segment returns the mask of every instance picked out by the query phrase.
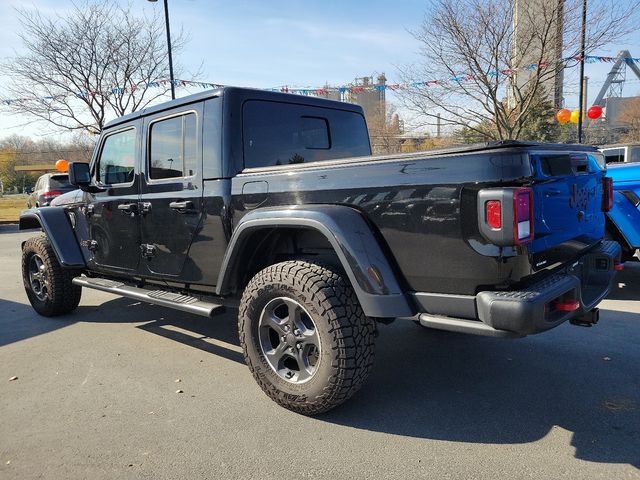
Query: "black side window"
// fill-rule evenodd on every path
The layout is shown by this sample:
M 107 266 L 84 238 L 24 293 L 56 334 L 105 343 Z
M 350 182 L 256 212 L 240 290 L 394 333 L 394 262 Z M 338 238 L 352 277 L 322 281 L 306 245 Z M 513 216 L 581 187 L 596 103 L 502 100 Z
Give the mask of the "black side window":
M 188 114 L 159 121 L 152 123 L 150 132 L 149 179 L 161 179 L 192 176 L 196 173 L 197 161 L 197 133 L 196 129 L 197 121 L 195 113 Z
M 243 109 L 243 128 L 244 162 L 245 167 L 260 167 L 312 162 L 333 159 L 371 155 L 366 125 L 363 116 L 356 112 L 311 106 L 255 100 L 245 102 Z
M 547 176 L 569 176 L 588 173 L 596 171 L 602 168 L 599 162 L 599 156 L 593 155 L 588 155 L 580 153 L 571 153 L 567 154 L 542 155 L 540 158 L 542 173 Z
M 569 176 L 573 175 L 573 170 L 571 156 L 567 154 L 558 154 L 556 155 L 545 155 L 541 157 L 541 167 L 544 174 L 548 176 Z
M 136 133 L 134 128 L 115 133 L 106 137 L 103 144 L 96 172 L 98 182 L 104 184 L 108 185 L 124 183 L 132 183 L 134 176 L 135 154 L 135 147 Z

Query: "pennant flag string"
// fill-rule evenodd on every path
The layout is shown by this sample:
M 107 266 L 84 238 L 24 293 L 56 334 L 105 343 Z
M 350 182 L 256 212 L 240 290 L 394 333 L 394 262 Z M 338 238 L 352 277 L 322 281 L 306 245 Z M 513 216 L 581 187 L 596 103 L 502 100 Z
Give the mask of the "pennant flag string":
M 86 98 L 99 96 L 106 97 L 114 95 L 120 95 L 134 92 L 145 87 L 150 88 L 156 88 L 168 86 L 172 83 L 177 87 L 182 87 L 193 86 L 205 89 L 210 88 L 222 88 L 224 85 L 214 83 L 188 80 L 176 79 L 172 82 L 166 78 L 161 80 L 153 81 L 127 87 L 116 87 L 100 92 L 90 91 L 92 92 L 76 92 L 74 95 L 77 98 Z M 10 99 L 0 99 L 0 105 L 11 105 L 17 103 L 25 103 L 31 101 L 45 101 L 61 100 L 69 97 L 73 95 L 57 95 L 56 96 L 36 97 L 26 97 Z
M 452 75 L 446 79 L 439 79 L 380 85 L 349 85 L 335 87 L 331 86 L 319 87 L 292 87 L 284 86 L 264 89 L 264 90 L 312 96 L 326 96 L 331 92 L 342 94 L 349 93 L 357 94 L 367 91 L 402 90 L 412 88 L 418 88 L 453 85 L 465 82 L 472 82 L 478 80 L 477 76 L 469 74 Z M 127 87 L 116 87 L 100 92 L 76 92 L 75 97 L 84 99 L 89 97 L 119 95 L 130 93 L 146 88 L 157 88 L 169 86 L 172 82 L 175 87 L 198 87 L 203 89 L 212 88 L 221 88 L 225 85 L 215 83 L 178 79 L 171 81 L 166 78 Z M 564 57 L 557 62 L 545 62 L 528 64 L 520 68 L 491 70 L 486 72 L 486 77 L 509 77 L 520 71 L 534 71 L 547 68 L 554 63 L 566 63 L 572 61 L 581 62 L 582 56 Z M 0 99 L 0 105 L 9 105 L 37 101 L 47 102 L 59 100 L 69 97 L 69 94 L 43 97 L 28 97 L 9 99 Z M 584 57 L 585 63 L 614 63 L 618 57 L 588 55 Z M 628 64 L 640 64 L 640 57 L 626 57 L 622 59 Z
M 456 84 L 464 82 L 470 82 L 479 80 L 476 75 L 468 74 L 455 75 L 447 79 L 441 79 L 425 81 L 416 81 L 405 83 L 397 84 L 331 87 L 327 86 L 320 88 L 293 88 L 286 86 L 266 89 L 270 91 L 278 91 L 286 93 L 295 93 L 303 95 L 319 95 L 326 96 L 328 92 L 337 92 L 341 94 L 347 92 L 356 93 L 360 93 L 366 90 L 391 90 L 393 91 L 402 89 L 426 87 L 439 86 L 443 86 L 451 83 Z M 544 69 L 552 66 L 553 62 L 531 63 L 520 68 L 492 70 L 486 72 L 486 76 L 490 77 L 511 76 L 520 71 L 534 71 Z M 602 62 L 611 63 L 616 61 L 616 57 L 600 56 L 585 56 L 585 63 L 595 63 Z M 573 60 L 578 62 L 582 60 L 582 56 L 573 56 L 560 59 L 557 63 L 565 63 Z M 640 63 L 640 57 L 626 57 L 622 59 L 628 64 Z

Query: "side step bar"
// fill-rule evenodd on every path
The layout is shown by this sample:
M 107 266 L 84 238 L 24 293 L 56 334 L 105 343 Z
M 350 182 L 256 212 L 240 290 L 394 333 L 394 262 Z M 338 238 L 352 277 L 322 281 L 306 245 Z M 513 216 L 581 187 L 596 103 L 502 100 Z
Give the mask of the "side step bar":
M 420 324 L 426 327 L 442 330 L 485 336 L 504 338 L 520 338 L 524 335 L 509 331 L 496 329 L 480 321 L 469 320 L 433 315 L 421 313 L 418 318 Z
M 183 311 L 201 316 L 210 317 L 224 312 L 225 308 L 224 305 L 202 301 L 195 297 L 190 296 L 168 291 L 158 290 L 151 290 L 129 286 L 124 283 L 112 280 L 101 278 L 92 278 L 81 276 L 73 279 L 72 283 L 79 286 L 98 290 L 141 301 Z

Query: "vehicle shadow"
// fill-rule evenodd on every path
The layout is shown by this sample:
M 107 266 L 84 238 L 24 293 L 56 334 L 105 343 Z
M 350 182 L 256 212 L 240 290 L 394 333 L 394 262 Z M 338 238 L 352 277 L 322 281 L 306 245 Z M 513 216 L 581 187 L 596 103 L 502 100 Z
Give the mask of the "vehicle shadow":
M 405 321 L 397 321 L 388 327 L 382 326 L 378 340 L 376 364 L 370 379 L 353 400 L 316 419 L 361 429 L 421 438 L 470 443 L 515 444 L 538 441 L 557 429 L 569 431 L 576 458 L 596 462 L 629 464 L 640 468 L 640 350 L 640 315 L 603 310 L 601 324 L 592 329 L 580 328 L 566 324 L 549 333 L 516 340 L 502 340 L 427 330 Z M 238 344 L 235 308 L 211 320 L 126 299 L 114 299 L 99 306 L 100 311 L 110 311 L 109 318 L 87 310 L 88 319 L 78 320 L 140 323 L 137 328 L 240 363 L 244 363 Z
M 17 220 L 16 223 L 2 224 L 0 224 L 0 234 L 8 233 L 18 233 L 19 231 L 18 224 Z
M 630 464 L 640 469 L 640 348 L 640 314 L 602 310 L 601 323 L 592 329 L 580 328 L 565 324 L 548 333 L 517 340 L 503 340 L 428 330 L 407 321 L 398 321 L 388 326 L 380 326 L 376 362 L 370 380 L 353 399 L 336 409 L 316 418 L 321 421 L 377 432 L 462 443 L 517 444 L 540 441 L 552 432 L 567 431 L 577 458 L 593 462 Z M 0 346 L 80 322 L 107 323 L 132 323 L 137 328 L 239 363 L 244 363 L 238 344 L 235 308 L 212 320 L 118 297 L 96 306 L 81 306 L 74 314 L 53 318 L 39 317 L 26 305 L 0 300 L 0 311 L 11 312 L 1 320 Z
M 587 461 L 630 464 L 640 468 L 640 355 L 636 346 L 640 344 L 640 315 L 611 313 L 604 311 L 602 325 L 590 330 L 563 324 L 551 333 L 516 340 L 491 339 L 436 331 L 397 322 L 383 329 L 378 340 L 376 362 L 373 374 L 365 386 L 351 401 L 319 418 L 324 421 L 356 428 L 398 435 L 458 442 L 500 444 L 528 443 L 543 439 L 553 429 L 563 429 L 571 432 L 576 457 Z M 615 316 L 616 327 L 606 331 L 606 322 Z
M 76 321 L 99 323 L 141 323 L 136 328 L 143 330 L 236 362 L 245 364 L 243 356 L 240 351 L 236 319 L 237 309 L 230 309 L 220 315 L 210 319 L 125 298 L 117 298 L 106 302 L 96 307 L 79 307 L 80 315 Z
M 97 323 L 140 323 L 137 328 L 239 363 L 245 363 L 239 347 L 236 318 L 237 310 L 232 309 L 217 317 L 209 319 L 124 298 L 117 298 L 95 306 L 81 305 L 72 313 L 55 317 L 46 317 L 38 315 L 28 303 L 24 304 L 0 298 L 0 312 L 4 313 L 0 318 L 0 347 L 9 344 L 54 331 L 80 322 Z
M 0 298 L 0 337 L 0 347 L 16 342 L 64 328 L 75 323 L 77 319 L 70 315 L 50 318 L 38 315 L 28 303 L 24 304 Z

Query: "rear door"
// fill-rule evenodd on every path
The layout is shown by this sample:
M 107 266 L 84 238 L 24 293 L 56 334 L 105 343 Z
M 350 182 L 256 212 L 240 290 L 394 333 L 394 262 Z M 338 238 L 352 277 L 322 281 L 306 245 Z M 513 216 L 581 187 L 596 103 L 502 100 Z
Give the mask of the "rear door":
M 536 172 L 533 187 L 534 192 L 535 238 L 530 249 L 533 253 L 546 251 L 547 254 L 568 258 L 602 239 L 604 232 L 604 214 L 602 210 L 602 179 L 605 174 L 603 155 L 598 152 L 563 152 L 536 153 L 531 155 L 532 163 Z M 546 267 L 551 258 L 546 263 L 542 258 L 537 263 Z
M 190 246 L 202 220 L 202 104 L 194 104 L 146 117 L 144 126 L 145 138 L 144 173 L 141 177 L 140 214 L 142 259 L 139 270 L 142 275 L 146 276 L 179 278 L 189 257 Z

